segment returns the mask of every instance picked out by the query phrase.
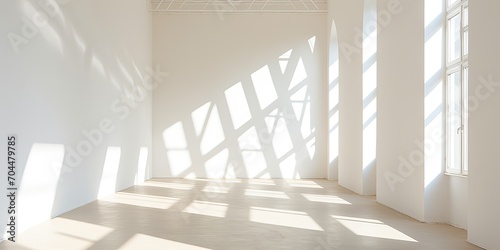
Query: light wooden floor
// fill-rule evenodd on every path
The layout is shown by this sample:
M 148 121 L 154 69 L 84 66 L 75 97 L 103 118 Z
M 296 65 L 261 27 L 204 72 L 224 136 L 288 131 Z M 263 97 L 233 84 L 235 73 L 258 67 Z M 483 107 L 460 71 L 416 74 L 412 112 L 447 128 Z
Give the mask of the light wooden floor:
M 287 249 L 310 250 L 345 249 L 454 249 L 480 249 L 466 242 L 466 231 L 445 225 L 423 224 L 377 203 L 373 197 L 359 196 L 341 187 L 335 182 L 323 180 L 201 180 L 155 179 L 69 212 L 19 235 L 17 244 L 6 241 L 0 242 L 0 249 L 39 249 L 50 250 L 97 249 L 101 250 L 118 249 L 232 249 L 236 250 L 249 249 Z

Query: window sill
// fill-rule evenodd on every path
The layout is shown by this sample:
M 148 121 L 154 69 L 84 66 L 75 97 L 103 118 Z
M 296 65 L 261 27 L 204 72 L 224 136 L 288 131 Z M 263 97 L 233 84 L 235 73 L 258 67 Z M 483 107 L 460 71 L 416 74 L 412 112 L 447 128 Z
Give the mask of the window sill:
M 451 173 L 445 172 L 444 174 L 448 176 L 454 177 L 458 177 L 468 179 L 468 175 L 460 174 Z

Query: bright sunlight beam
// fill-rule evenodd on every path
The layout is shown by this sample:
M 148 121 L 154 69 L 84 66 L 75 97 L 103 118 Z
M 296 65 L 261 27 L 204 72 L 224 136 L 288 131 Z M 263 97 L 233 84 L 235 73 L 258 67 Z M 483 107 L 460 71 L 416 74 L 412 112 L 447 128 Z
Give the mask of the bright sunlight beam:
M 326 195 L 310 194 L 301 194 L 308 200 L 314 202 L 327 203 L 336 204 L 351 205 L 351 203 L 337 196 Z
M 239 128 L 244 124 L 249 121 L 252 117 L 250 111 L 244 90 L 241 81 L 231 87 L 225 91 L 225 95 L 227 103 L 233 124 L 235 130 Z
M 292 79 L 289 88 L 289 90 L 293 89 L 294 87 L 298 85 L 308 77 L 306 69 L 302 58 L 300 58 Z
M 273 80 L 268 66 L 267 65 L 252 74 L 251 76 L 255 90 L 257 95 L 261 110 L 263 110 L 267 107 L 272 103 L 277 100 L 278 97 L 275 89 Z
M 169 240 L 155 237 L 149 235 L 141 234 L 139 233 L 130 238 L 125 244 L 121 246 L 118 250 L 125 250 L 148 249 L 172 249 L 193 250 L 209 250 L 209 249 L 192 245 L 174 241 Z
M 177 183 L 165 182 L 151 181 L 147 181 L 139 185 L 141 186 L 145 186 L 156 187 L 171 189 L 182 190 L 192 190 L 194 187 L 195 186 L 191 184 Z
M 192 163 L 190 154 L 187 148 L 187 143 L 185 135 L 183 126 L 181 122 L 177 122 L 163 132 L 163 138 L 165 147 L 167 151 L 167 156 L 171 171 L 173 176 L 177 176 L 184 172 L 190 167 Z
M 108 147 L 104 164 L 102 172 L 102 175 L 99 188 L 98 197 L 99 199 L 111 194 L 115 193 L 117 179 L 118 177 L 118 170 L 120 165 L 121 149 L 120 147 Z
M 206 123 L 206 127 L 200 143 L 200 149 L 202 154 L 205 155 L 208 153 L 225 140 L 225 138 L 218 110 L 216 105 L 214 105 L 211 112 L 209 117 Z
M 296 211 L 276 209 L 257 207 L 250 207 L 250 221 L 259 223 L 302 229 L 318 231 L 324 231 L 316 222 L 305 213 Z
M 143 182 L 147 179 L 147 174 L 148 168 L 147 170 L 148 158 L 148 148 L 146 147 L 141 147 L 140 150 L 138 159 L 138 163 L 135 182 L 136 185 Z
M 28 240 L 17 242 L 15 243 L 27 249 L 54 249 L 54 242 L 57 242 L 58 249 L 66 249 L 83 250 L 91 248 L 93 244 L 94 244 L 108 235 L 114 230 L 108 227 L 88 223 L 84 222 L 57 217 L 47 222 L 49 226 L 42 227 L 43 231 L 35 227 L 29 230 L 29 235 L 36 235 L 37 240 Z M 49 241 L 44 239 L 52 239 Z
M 172 198 L 168 197 L 147 195 L 131 193 L 119 192 L 101 199 L 100 200 L 108 202 L 116 203 L 134 206 L 141 207 L 159 209 L 168 209 L 180 200 L 177 198 Z
M 225 218 L 226 216 L 227 208 L 228 210 L 227 204 L 204 201 L 195 200 L 184 209 L 183 212 L 193 214 L 208 216 L 221 218 Z
M 58 144 L 47 144 L 35 143 L 31 147 L 19 188 L 19 193 L 23 194 L 19 196 L 19 202 L 18 213 L 22 215 L 18 217 L 19 228 L 19 232 L 50 219 L 52 216 L 52 210 L 57 190 L 58 183 L 63 165 L 62 164 L 64 159 L 65 149 L 64 145 Z
M 263 190 L 251 189 L 246 189 L 245 192 L 245 196 L 261 197 L 266 198 L 271 198 L 286 199 L 290 199 L 284 192 L 278 191 Z
M 387 225 L 380 221 L 376 220 L 357 218 L 353 217 L 337 216 L 331 216 L 348 229 L 355 234 L 359 236 L 363 236 L 395 240 L 414 242 L 419 242 L 414 239 L 399 231 Z

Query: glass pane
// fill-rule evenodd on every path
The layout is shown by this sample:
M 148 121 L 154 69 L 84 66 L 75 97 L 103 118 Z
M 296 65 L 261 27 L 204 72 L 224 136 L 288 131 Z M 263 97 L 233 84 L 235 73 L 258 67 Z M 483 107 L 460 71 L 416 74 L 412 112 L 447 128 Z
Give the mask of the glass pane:
M 462 139 L 462 99 L 461 82 L 460 71 L 459 71 L 448 75 L 447 90 L 447 119 L 446 123 L 447 129 L 447 162 L 448 169 L 455 173 L 461 173 L 462 147 L 461 143 Z
M 455 4 L 461 0 L 449 0 L 447 1 L 448 3 L 448 7 L 449 7 Z
M 448 20 L 448 51 L 449 55 L 448 58 L 448 62 L 455 61 L 453 60 L 459 59 L 461 52 L 461 37 L 460 39 L 461 34 L 460 17 L 459 13 Z
M 468 26 L 468 18 L 469 20 L 468 13 L 468 6 L 466 6 L 465 8 L 464 6 L 463 15 L 463 24 L 464 28 L 466 26 Z
M 468 172 L 468 118 L 468 114 L 467 112 L 464 116 L 463 123 L 464 127 L 463 136 L 463 170 L 464 172 Z M 468 67 L 466 67 L 465 69 L 464 67 L 463 82 L 463 87 L 462 85 L 463 91 L 463 106 L 468 105 Z
M 463 56 L 468 55 L 468 42 L 469 34 L 468 36 L 469 31 L 467 30 L 465 30 L 463 36 Z

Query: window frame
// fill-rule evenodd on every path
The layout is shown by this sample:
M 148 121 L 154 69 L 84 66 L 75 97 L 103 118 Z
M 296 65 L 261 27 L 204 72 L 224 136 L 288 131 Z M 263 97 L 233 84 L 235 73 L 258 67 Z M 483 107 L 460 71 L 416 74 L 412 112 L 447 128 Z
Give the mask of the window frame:
M 468 120 L 468 69 L 469 71 L 468 60 L 469 55 L 468 47 L 469 17 L 468 0 L 457 0 L 454 4 L 449 5 L 450 0 L 446 0 L 447 11 L 445 23 L 446 32 L 445 45 L 445 54 L 446 69 L 444 90 L 445 104 L 445 124 L 444 128 L 446 137 L 445 141 L 445 173 L 448 174 L 466 176 L 468 175 Z M 449 105 L 448 100 L 451 99 L 448 92 L 449 80 L 449 76 L 456 73 L 459 72 L 460 78 L 461 111 L 460 118 L 461 126 L 456 129 L 450 129 L 451 116 L 449 113 Z M 451 47 L 449 44 L 452 31 L 450 25 L 452 19 L 458 15 L 460 16 L 460 42 L 459 57 L 450 61 Z M 451 159 L 449 159 L 451 147 L 450 146 L 449 138 L 456 130 L 461 132 L 460 143 L 460 166 L 450 166 Z M 467 24 L 464 23 L 465 12 L 467 15 Z M 464 39 L 467 32 L 467 41 Z

